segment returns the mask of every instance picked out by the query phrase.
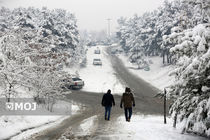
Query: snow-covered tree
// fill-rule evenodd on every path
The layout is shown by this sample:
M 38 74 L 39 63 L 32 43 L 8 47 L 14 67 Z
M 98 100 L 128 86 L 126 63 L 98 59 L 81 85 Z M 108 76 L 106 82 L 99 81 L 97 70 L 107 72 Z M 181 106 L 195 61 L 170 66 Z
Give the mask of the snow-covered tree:
M 177 68 L 171 73 L 176 75 L 176 83 L 170 87 L 169 97 L 174 101 L 170 109 L 172 115 L 178 116 L 179 121 L 185 121 L 184 131 L 188 132 L 192 132 L 203 135 L 210 136 L 210 82 L 210 59 L 209 61 L 210 52 L 209 48 L 210 44 L 210 1 L 204 0 L 176 0 L 171 2 L 165 1 L 163 6 L 152 12 L 143 14 L 142 16 L 135 16 L 129 19 L 125 19 L 121 18 L 118 20 L 119 28 L 117 33 L 120 44 L 127 54 L 134 58 L 136 62 L 141 62 L 143 55 L 148 56 L 156 55 L 163 57 L 163 63 L 173 64 Z M 138 58 L 138 54 L 140 54 Z
M 76 19 L 73 14 L 61 9 L 50 10 L 46 8 L 38 9 L 32 7 L 26 8 L 19 8 L 12 10 L 4 8 L 1 9 L 0 18 L 1 22 L 0 27 L 0 60 L 1 64 L 0 75 L 1 88 L 5 90 L 4 95 L 9 99 L 13 93 L 17 93 L 16 88 L 21 87 L 26 87 L 33 91 L 36 95 L 34 96 L 59 95 L 61 91 L 59 83 L 60 79 L 65 77 L 60 77 L 58 69 L 60 65 L 62 65 L 70 67 L 80 62 L 83 55 L 84 55 L 83 46 L 79 44 L 79 36 L 76 23 Z
M 184 128 L 186 131 L 190 131 L 195 132 L 200 134 L 204 134 L 209 136 L 209 128 L 208 124 L 210 120 L 210 105 L 209 107 L 210 99 L 210 94 L 209 96 L 210 88 L 210 45 L 210 29 L 209 24 L 200 24 L 191 29 L 185 30 L 182 38 L 180 42 L 175 46 L 170 49 L 170 51 L 176 54 L 179 58 L 177 64 L 177 69 L 172 73 L 175 73 L 177 80 L 175 84 L 171 86 L 170 92 L 172 97 L 175 97 L 175 101 L 171 108 L 171 113 L 178 114 L 180 121 L 187 121 Z

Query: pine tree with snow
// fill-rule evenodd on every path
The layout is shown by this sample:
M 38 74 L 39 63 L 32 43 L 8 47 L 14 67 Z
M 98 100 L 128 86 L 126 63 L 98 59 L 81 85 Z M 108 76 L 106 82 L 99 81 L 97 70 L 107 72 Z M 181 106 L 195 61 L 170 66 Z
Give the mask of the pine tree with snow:
M 170 87 L 169 97 L 174 101 L 170 109 L 170 113 L 174 116 L 178 116 L 178 120 L 185 122 L 183 132 L 191 132 L 206 136 L 210 136 L 210 84 L 210 75 L 209 77 L 210 69 L 210 48 L 209 50 L 210 42 L 210 5 L 209 1 L 203 0 L 184 0 L 182 1 L 176 0 L 171 2 L 165 1 L 163 6 L 151 13 L 146 13 L 141 17 L 135 16 L 127 20 L 119 19 L 119 27 L 118 34 L 120 43 L 126 52 L 129 53 L 133 61 L 141 63 L 139 60 L 143 60 L 141 56 L 145 55 L 147 56 L 158 55 L 163 57 L 163 63 L 173 64 L 176 68 L 171 74 L 175 74 L 176 78 L 176 83 Z
M 210 110 L 209 105 L 210 98 L 209 94 L 210 90 L 210 85 L 209 81 L 210 75 L 210 48 L 209 50 L 210 42 L 210 28 L 209 24 L 200 24 L 191 29 L 184 31 L 184 35 L 181 42 L 177 45 L 171 48 L 171 52 L 175 53 L 179 58 L 177 64 L 177 69 L 172 73 L 175 73 L 177 80 L 175 85 L 172 85 L 170 92 L 171 96 L 175 97 L 175 101 L 171 108 L 171 113 L 178 114 L 179 121 L 185 121 L 186 123 L 184 129 L 186 131 L 193 132 L 209 136 L 209 132 L 210 130 L 207 124 L 209 120 L 210 116 Z

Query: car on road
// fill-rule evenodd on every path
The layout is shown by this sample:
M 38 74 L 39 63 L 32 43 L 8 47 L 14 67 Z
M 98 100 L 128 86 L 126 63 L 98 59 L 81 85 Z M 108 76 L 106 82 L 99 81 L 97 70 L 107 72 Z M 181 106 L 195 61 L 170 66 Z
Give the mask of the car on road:
M 102 65 L 102 63 L 101 59 L 93 59 L 93 65 Z
M 148 66 L 146 67 L 144 67 L 145 72 L 146 71 L 150 71 L 150 67 Z
M 79 89 L 83 88 L 84 84 L 84 81 L 81 79 L 77 77 L 73 77 L 71 82 L 69 86 L 70 89 Z
M 101 54 L 100 49 L 97 49 L 93 52 L 96 54 L 100 54 L 100 52 Z
M 117 49 L 113 48 L 112 50 L 111 48 L 111 54 L 116 54 L 117 53 Z
M 78 77 L 74 77 L 70 78 L 67 78 L 62 80 L 61 88 L 66 89 L 79 89 L 83 88 L 84 84 L 84 81 Z

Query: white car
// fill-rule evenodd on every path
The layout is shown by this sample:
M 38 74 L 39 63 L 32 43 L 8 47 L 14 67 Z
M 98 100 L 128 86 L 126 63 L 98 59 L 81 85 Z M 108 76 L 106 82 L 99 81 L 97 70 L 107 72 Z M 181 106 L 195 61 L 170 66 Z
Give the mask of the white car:
M 101 59 L 93 59 L 93 65 L 102 65 L 102 63 Z
M 81 89 L 84 85 L 84 81 L 81 79 L 77 77 L 73 77 L 72 80 L 71 84 L 69 86 L 70 89 Z
M 73 77 L 71 78 L 67 78 L 62 80 L 61 83 L 62 81 L 61 88 L 66 89 L 81 89 L 84 85 L 84 81 L 81 79 L 77 77 Z
M 93 52 L 96 54 L 100 54 L 100 50 L 98 49 Z

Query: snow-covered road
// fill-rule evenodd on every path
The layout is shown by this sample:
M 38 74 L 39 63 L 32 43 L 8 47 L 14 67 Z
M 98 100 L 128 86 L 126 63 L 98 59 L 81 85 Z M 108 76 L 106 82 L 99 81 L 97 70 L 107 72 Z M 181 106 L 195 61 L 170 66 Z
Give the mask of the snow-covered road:
M 77 126 L 76 132 L 70 133 L 65 133 L 60 140 L 76 139 L 99 140 L 107 139 L 110 140 L 207 140 L 207 138 L 200 137 L 192 134 L 181 134 L 181 130 L 180 127 L 176 129 L 172 127 L 172 120 L 169 118 L 167 118 L 167 124 L 163 124 L 163 117 L 161 116 L 148 115 L 136 114 L 137 115 L 133 115 L 131 122 L 126 122 L 124 116 L 117 117 L 116 115 L 112 115 L 111 121 L 107 121 L 103 120 L 103 116 L 97 116 L 95 115 L 82 121 L 80 125 Z
M 122 94 L 122 93 L 124 90 L 124 85 L 116 76 L 115 72 L 112 67 L 112 65 L 109 59 L 109 55 L 107 54 L 105 50 L 106 50 L 107 46 L 95 46 L 88 48 L 87 55 L 87 63 L 86 67 L 79 70 L 78 71 L 79 74 L 81 78 L 85 81 L 85 85 L 82 90 L 84 91 L 100 93 L 104 93 L 107 92 L 108 89 L 111 89 L 112 93 L 115 94 Z M 96 58 L 100 58 L 102 61 L 102 66 L 97 65 L 93 65 L 93 59 L 95 59 Z M 94 54 L 94 50 L 98 49 L 97 48 L 101 50 L 101 53 L 99 54 Z

